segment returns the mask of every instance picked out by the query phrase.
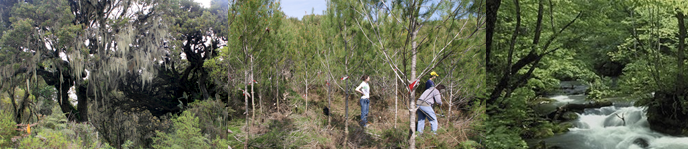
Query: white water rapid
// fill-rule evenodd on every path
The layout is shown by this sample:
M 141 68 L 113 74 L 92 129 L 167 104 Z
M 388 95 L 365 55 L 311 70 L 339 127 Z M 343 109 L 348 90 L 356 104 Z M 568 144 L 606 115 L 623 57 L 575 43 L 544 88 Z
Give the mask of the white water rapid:
M 569 128 L 570 131 L 564 134 L 544 139 L 545 142 L 549 145 L 555 146 L 566 149 L 641 149 L 645 148 L 650 149 L 688 149 L 688 137 L 675 137 L 669 136 L 650 130 L 643 107 L 636 107 L 628 105 L 616 104 L 601 108 L 585 109 L 584 113 L 578 114 L 580 118 L 572 122 L 575 128 Z M 581 99 L 563 98 L 567 96 L 556 96 L 556 101 L 572 102 L 576 102 Z

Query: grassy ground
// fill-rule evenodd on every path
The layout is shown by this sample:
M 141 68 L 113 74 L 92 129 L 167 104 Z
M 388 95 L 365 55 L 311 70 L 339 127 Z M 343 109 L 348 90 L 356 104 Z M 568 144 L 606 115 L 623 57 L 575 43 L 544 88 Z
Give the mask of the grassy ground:
M 405 107 L 405 101 L 399 100 L 397 120 L 395 129 L 395 120 L 394 97 L 383 99 L 371 99 L 371 109 L 368 117 L 369 125 L 365 130 L 359 125 L 360 119 L 360 110 L 359 99 L 353 96 L 349 100 L 349 117 L 345 118 L 345 103 L 344 96 L 333 95 L 331 115 L 331 122 L 328 126 L 327 116 L 323 114 L 323 108 L 327 106 L 327 98 L 323 92 L 316 91 L 309 95 L 309 106 L 306 112 L 304 96 L 292 92 L 285 102 L 280 100 L 281 107 L 279 112 L 275 104 L 268 101 L 263 108 L 266 112 L 255 116 L 256 120 L 251 122 L 249 146 L 253 148 L 341 148 L 345 147 L 350 148 L 408 148 L 407 142 L 409 126 L 408 111 Z M 484 113 L 479 112 L 456 110 L 456 107 L 448 117 L 439 117 L 439 129 L 436 136 L 426 133 L 418 138 L 416 146 L 420 148 L 477 148 L 477 143 L 468 139 L 477 137 L 477 132 L 471 128 L 471 123 L 478 123 L 476 116 Z M 231 140 L 232 148 L 243 148 L 244 135 L 245 123 L 244 119 L 235 119 L 231 124 L 230 129 L 234 132 L 230 138 L 237 137 Z M 345 119 L 349 123 L 348 128 L 349 134 L 345 136 Z M 426 132 L 430 131 L 430 123 L 426 121 Z M 439 108 L 435 107 L 436 113 L 440 113 Z M 443 105 L 444 113 L 448 107 Z M 343 143 L 347 136 L 347 144 Z
M 394 98 L 372 98 L 369 116 L 369 126 L 365 130 L 359 125 L 360 119 L 360 108 L 358 96 L 349 98 L 349 116 L 345 118 L 345 98 L 339 93 L 333 95 L 331 114 L 331 123 L 328 124 L 328 116 L 323 114 L 323 108 L 327 106 L 326 92 L 314 89 L 309 96 L 308 111 L 305 106 L 305 100 L 302 95 L 292 91 L 285 100 L 280 101 L 279 110 L 273 100 L 263 100 L 263 112 L 258 111 L 261 106 L 256 106 L 256 119 L 251 121 L 248 145 L 252 148 L 405 148 L 409 147 L 407 141 L 409 129 L 408 111 L 404 100 L 399 100 L 398 120 L 395 124 Z M 52 114 L 44 117 L 34 126 L 31 134 L 20 138 L 13 142 L 9 136 L 15 137 L 27 132 L 14 131 L 15 123 L 11 123 L 12 116 L 5 111 L 2 117 L 0 123 L 4 130 L 11 134 L 0 136 L 0 148 L 7 147 L 30 148 L 45 146 L 53 148 L 121 148 L 151 146 L 146 141 L 129 138 L 122 144 L 108 145 L 104 139 L 105 133 L 99 134 L 91 124 L 69 122 L 55 105 Z M 228 145 L 232 148 L 243 148 L 246 134 L 245 117 L 234 115 L 229 123 L 216 123 L 221 120 L 221 109 L 225 108 L 224 104 L 209 100 L 190 105 L 186 110 L 197 114 L 193 116 L 200 119 L 198 125 L 188 126 L 177 122 L 171 124 L 169 117 L 159 119 L 169 125 L 169 129 L 162 129 L 168 138 L 168 144 L 160 146 L 161 148 L 174 147 L 189 141 L 179 138 L 178 129 L 182 129 L 182 133 L 192 126 L 197 130 L 188 133 L 194 134 L 193 138 L 201 138 L 202 142 L 196 144 L 209 148 Z M 479 140 L 479 133 L 473 127 L 480 123 L 477 118 L 484 113 L 484 107 L 479 109 L 465 110 L 470 108 L 463 107 L 461 111 L 455 108 L 448 117 L 439 117 L 439 129 L 436 135 L 430 135 L 430 124 L 426 121 L 426 133 L 417 138 L 416 148 L 479 148 L 478 143 L 470 140 Z M 128 129 L 124 132 L 153 133 L 155 132 L 132 131 L 153 125 L 126 122 L 132 123 L 132 127 L 121 127 Z M 443 114 L 448 114 L 446 104 L 442 107 L 435 107 L 436 113 Z M 348 136 L 345 132 L 345 122 L 348 122 Z M 222 131 L 228 128 L 229 132 L 226 137 Z M 122 117 L 129 120 L 136 120 L 137 118 Z M 245 109 L 236 109 L 237 112 Z M 176 115 L 171 119 L 177 119 Z M 151 137 L 161 136 L 158 134 Z

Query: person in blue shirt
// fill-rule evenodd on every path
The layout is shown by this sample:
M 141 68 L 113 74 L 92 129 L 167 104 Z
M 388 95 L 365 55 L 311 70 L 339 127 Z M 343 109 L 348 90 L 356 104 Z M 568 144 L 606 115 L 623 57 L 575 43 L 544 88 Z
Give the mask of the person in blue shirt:
M 426 83 L 426 88 L 425 88 L 426 90 L 430 88 L 435 86 L 434 81 L 433 83 L 433 79 L 439 76 L 435 71 L 433 71 L 429 74 L 431 75 L 431 79 L 430 77 L 429 79 Z

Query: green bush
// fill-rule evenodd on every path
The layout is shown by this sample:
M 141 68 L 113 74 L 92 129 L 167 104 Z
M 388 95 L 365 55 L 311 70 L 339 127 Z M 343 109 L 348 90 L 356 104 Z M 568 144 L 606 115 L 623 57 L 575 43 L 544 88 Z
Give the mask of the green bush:
M 386 144 L 384 145 L 387 146 L 397 148 L 407 148 L 408 146 L 408 138 L 406 138 L 408 135 L 408 130 L 406 129 L 387 129 L 383 131 L 382 136 L 382 141 L 383 139 Z
M 75 140 L 71 140 L 66 137 L 67 134 L 62 133 L 54 131 L 45 131 L 40 133 L 36 136 L 30 136 L 21 140 L 19 147 L 22 148 L 42 148 L 40 147 L 47 148 L 75 148 L 81 146 L 82 141 L 80 137 Z
M 242 139 L 243 141 L 243 137 L 239 136 L 239 134 L 243 133 L 245 129 L 243 129 L 243 128 L 245 124 L 245 119 L 241 119 L 237 118 L 238 119 L 232 119 L 229 123 L 229 127 L 228 129 L 233 132 L 229 134 L 228 138 L 230 138 L 229 141 L 229 145 L 233 147 L 231 148 L 243 148 L 244 143 L 242 142 L 237 141 L 237 139 Z
M 116 108 L 118 107 L 91 106 L 89 114 L 90 115 L 89 120 L 92 125 L 96 128 L 97 132 L 100 132 L 102 138 L 106 140 L 113 146 L 121 146 L 128 141 L 131 141 L 130 147 L 139 148 L 151 148 L 152 138 L 156 136 L 155 132 L 169 130 L 172 124 L 168 115 L 158 116 L 154 116 L 147 110 L 143 110 L 138 108 L 126 109 Z
M 227 138 L 221 136 L 227 136 L 227 125 L 228 119 L 231 119 L 229 113 L 233 113 L 234 110 L 226 106 L 226 104 L 220 100 L 216 100 L 208 99 L 210 100 L 197 101 L 190 104 L 188 111 L 194 114 L 199 120 L 199 127 L 201 130 L 201 134 L 206 134 L 210 136 L 209 140 L 215 139 L 218 137 L 225 139 Z
M 19 144 L 19 148 L 113 148 L 107 143 L 101 141 L 102 137 L 98 137 L 98 134 L 93 126 L 83 123 L 68 122 L 64 115 L 57 106 L 54 105 L 52 114 L 47 116 L 39 121 L 37 125 L 32 127 L 32 135 L 22 138 Z
M 86 143 L 81 136 L 80 138 L 79 135 L 74 135 L 74 132 L 69 129 L 57 130 L 48 129 L 44 129 L 36 135 L 33 135 L 23 138 L 19 144 L 19 148 L 25 148 L 29 149 L 38 148 L 89 148 L 110 149 L 114 149 L 114 147 L 109 146 L 109 144 L 98 141 L 92 141 L 91 143 L 83 144 Z M 86 125 L 84 124 L 75 124 L 77 125 Z M 87 127 L 83 126 L 81 127 Z
M 156 131 L 157 137 L 153 138 L 153 148 L 192 148 L 197 149 L 206 148 L 210 148 L 210 145 L 207 143 L 208 139 L 203 136 L 200 131 L 199 124 L 199 119 L 192 113 L 188 111 L 184 111 L 181 115 L 173 120 L 173 133 L 169 134 L 163 133 L 165 132 Z
M 532 114 L 532 109 L 530 112 L 525 100 L 534 97 L 532 90 L 522 88 L 518 88 L 514 92 L 511 98 L 503 98 L 503 103 L 507 107 L 499 107 L 499 105 L 488 105 L 487 110 L 488 112 L 493 114 L 486 119 L 484 127 L 486 130 L 486 140 L 484 143 L 486 148 L 527 148 L 527 143 L 521 138 L 521 134 L 528 131 L 522 130 L 523 126 L 529 126 L 535 122 L 529 114 Z
M 466 141 L 465 141 L 461 143 L 460 144 L 459 148 L 462 149 L 472 149 L 479 148 L 480 146 L 480 144 L 472 140 L 468 140 Z
M 11 138 L 17 134 L 18 132 L 15 130 L 16 126 L 16 122 L 14 122 L 13 117 L 11 113 L 4 110 L 0 110 L 0 147 L 10 147 L 11 143 Z
M 296 131 L 298 126 L 305 127 L 306 123 L 310 121 L 305 117 L 298 117 L 294 119 L 287 119 L 280 121 L 275 120 L 271 120 L 268 127 L 269 131 L 263 134 L 257 135 L 252 135 L 256 137 L 250 138 L 249 143 L 251 146 L 255 146 L 259 148 L 296 148 L 304 146 L 308 143 L 306 140 L 315 140 L 319 142 L 325 142 L 324 138 L 321 137 L 317 138 L 315 137 L 319 134 L 314 134 L 309 131 Z

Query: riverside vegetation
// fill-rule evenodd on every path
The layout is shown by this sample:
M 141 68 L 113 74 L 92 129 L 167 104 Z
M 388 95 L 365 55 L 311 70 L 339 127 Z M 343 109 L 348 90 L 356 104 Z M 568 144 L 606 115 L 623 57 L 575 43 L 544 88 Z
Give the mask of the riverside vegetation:
M 572 125 L 548 118 L 546 114 L 535 112 L 534 108 L 548 101 L 547 97 L 560 88 L 559 81 L 578 81 L 590 88 L 585 92 L 588 102 L 594 102 L 615 99 L 631 101 L 645 113 L 651 130 L 668 135 L 686 136 L 686 106 L 685 52 L 685 43 L 686 31 L 685 16 L 688 11 L 688 2 L 678 0 L 654 1 L 597 1 L 519 0 L 498 0 L 488 5 L 487 16 L 495 19 L 487 21 L 487 62 L 489 93 L 487 113 L 489 117 L 485 124 L 487 131 L 487 148 L 528 148 L 526 140 L 539 139 L 567 132 Z

